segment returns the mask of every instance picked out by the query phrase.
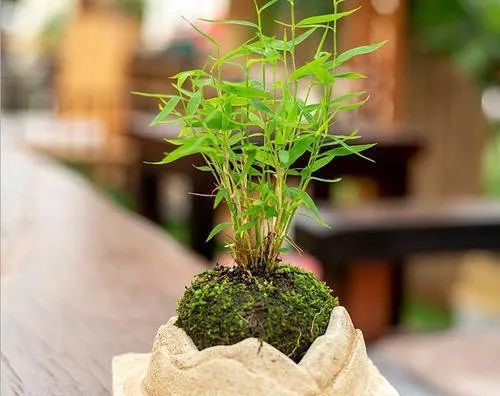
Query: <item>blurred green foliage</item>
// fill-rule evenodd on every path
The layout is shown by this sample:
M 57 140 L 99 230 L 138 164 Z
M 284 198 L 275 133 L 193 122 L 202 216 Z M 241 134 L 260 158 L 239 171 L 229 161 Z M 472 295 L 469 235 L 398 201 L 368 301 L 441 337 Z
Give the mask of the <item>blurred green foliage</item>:
M 137 205 L 134 198 L 126 191 L 122 188 L 109 185 L 96 181 L 92 175 L 92 170 L 90 166 L 82 162 L 67 160 L 62 160 L 59 162 L 92 182 L 98 189 L 109 197 L 113 201 L 120 206 L 128 210 L 135 211 L 137 210 Z
M 413 0 L 410 4 L 410 17 L 411 29 L 414 37 L 423 48 L 434 53 L 452 57 L 466 73 L 482 86 L 500 83 L 500 0 Z
M 191 238 L 189 225 L 186 221 L 182 220 L 172 220 L 170 219 L 163 222 L 163 226 L 164 230 L 168 232 L 172 237 L 185 246 L 189 246 L 190 238 Z
M 453 316 L 451 311 L 435 303 L 415 298 L 408 298 L 404 301 L 402 313 L 402 322 L 405 329 L 409 331 L 418 331 L 435 330 L 448 328 L 453 325 Z
M 126 13 L 139 19 L 142 19 L 144 8 L 144 0 L 119 0 L 118 5 L 121 10 Z
M 500 122 L 497 121 L 490 124 L 490 128 L 491 138 L 485 148 L 482 160 L 483 172 L 483 184 L 486 195 L 491 198 L 500 199 Z

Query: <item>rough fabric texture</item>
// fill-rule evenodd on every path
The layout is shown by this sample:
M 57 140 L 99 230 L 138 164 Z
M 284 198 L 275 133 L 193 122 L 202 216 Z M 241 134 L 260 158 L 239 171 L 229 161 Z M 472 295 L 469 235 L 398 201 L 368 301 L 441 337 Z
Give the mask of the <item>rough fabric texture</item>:
M 312 273 L 289 265 L 280 265 L 276 271 L 267 272 L 263 269 L 250 272 L 240 267 L 219 267 L 200 273 L 186 290 L 177 308 L 178 319 L 176 325 L 185 330 L 199 350 L 218 345 L 232 345 L 251 337 L 267 342 L 296 362 L 300 361 L 314 340 L 325 332 L 333 308 L 338 305 L 337 299 L 333 297 L 332 292 L 326 284 L 317 280 Z
M 144 356 L 140 355 L 136 360 L 129 354 L 116 357 L 113 362 L 115 381 L 114 396 L 221 395 L 262 396 L 266 395 L 287 396 L 398 396 L 398 392 L 385 380 L 368 358 L 361 332 L 355 329 L 346 310 L 342 307 L 335 307 L 332 312 L 326 333 L 315 340 L 301 361 L 297 364 L 275 348 L 254 338 L 249 338 L 231 346 L 216 346 L 199 351 L 186 333 L 174 324 L 177 318 L 171 318 L 168 323 L 160 328 L 151 354 L 149 364 L 144 363 Z

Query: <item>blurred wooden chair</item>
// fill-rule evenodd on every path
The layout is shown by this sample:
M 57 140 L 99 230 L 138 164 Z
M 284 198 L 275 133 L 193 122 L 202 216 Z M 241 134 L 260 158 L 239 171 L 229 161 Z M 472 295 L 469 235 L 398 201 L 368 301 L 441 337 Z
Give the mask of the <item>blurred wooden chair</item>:
M 81 128 L 65 128 L 66 141 L 62 145 L 60 136 L 58 145 L 45 144 L 45 152 L 62 159 L 90 165 L 94 177 L 100 182 L 115 186 L 122 186 L 129 182 L 132 167 L 138 159 L 138 153 L 131 140 L 125 136 L 125 130 L 128 126 L 130 113 L 130 90 L 129 86 L 130 72 L 138 35 L 138 25 L 135 21 L 107 7 L 84 5 L 76 17 L 67 24 L 62 40 L 55 78 L 55 85 L 58 117 L 66 121 L 84 120 L 99 124 L 99 128 L 89 128 L 86 132 Z M 86 139 L 98 144 L 89 145 Z
M 331 229 L 325 228 L 304 217 L 297 217 L 295 241 L 322 263 L 326 282 L 333 286 L 335 291 L 349 311 L 356 326 L 362 329 L 366 339 L 370 340 L 384 335 L 391 325 L 400 325 L 404 295 L 403 272 L 406 259 L 417 254 L 423 254 L 477 250 L 492 251 L 496 258 L 500 249 L 500 203 L 493 201 L 482 200 L 452 201 L 448 200 L 440 203 L 417 204 L 409 199 L 392 199 L 366 205 L 360 208 L 342 209 L 322 208 L 322 217 Z M 467 297 L 469 301 L 480 298 L 489 302 L 498 290 L 493 279 L 498 269 L 488 270 L 476 275 L 476 279 L 491 278 L 479 286 L 481 294 L 469 287 L 463 287 L 461 297 Z M 500 303 L 493 306 L 500 311 Z

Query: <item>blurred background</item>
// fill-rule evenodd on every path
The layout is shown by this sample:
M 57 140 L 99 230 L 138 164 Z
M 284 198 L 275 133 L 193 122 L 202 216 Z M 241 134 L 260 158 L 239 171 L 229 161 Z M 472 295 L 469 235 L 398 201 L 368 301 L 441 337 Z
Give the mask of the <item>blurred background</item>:
M 331 186 L 313 185 L 312 191 L 332 229 L 323 231 L 304 219 L 298 219 L 292 232 L 305 254 L 288 254 L 287 261 L 311 270 L 333 287 L 370 343 L 369 353 L 403 395 L 495 395 L 500 385 L 500 329 L 500 0 L 351 0 L 344 3 L 349 9 L 361 5 L 363 9 L 340 24 L 340 48 L 389 40 L 379 52 L 350 62 L 349 68 L 369 75 L 368 80 L 353 80 L 341 90 L 366 89 L 372 96 L 366 107 L 341 120 L 347 131 L 357 127 L 364 140 L 379 143 L 370 154 L 376 163 L 348 157 L 324 169 L 328 178 L 342 176 L 343 182 Z M 59 171 L 87 181 L 81 188 L 97 190 L 99 197 L 114 202 L 110 210 L 125 211 L 128 223 L 155 224 L 175 251 L 180 243 L 205 266 L 231 261 L 222 251 L 223 241 L 204 242 L 213 225 L 228 216 L 223 209 L 213 213 L 211 199 L 189 193 L 210 194 L 214 182 L 191 165 L 200 163 L 200 158 L 189 158 L 164 168 L 145 163 L 158 160 L 171 148 L 163 139 L 177 134 L 171 126 L 148 127 L 158 106 L 154 100 L 129 94 L 133 91 L 172 93 L 169 77 L 181 70 L 203 66 L 211 48 L 181 19 L 254 19 L 253 0 L 2 0 L 1 16 L 2 198 L 2 278 L 22 272 L 27 247 L 25 235 L 39 198 L 49 200 L 57 208 L 77 211 L 90 204 L 58 184 L 50 191 L 43 180 Z M 76 244 L 99 228 L 114 228 L 105 215 L 83 229 L 79 222 L 63 223 L 48 217 L 38 229 L 42 234 L 61 226 Z M 248 36 L 246 29 L 198 22 L 200 26 L 221 42 L 226 51 Z M 300 16 L 329 12 L 328 0 L 295 0 Z M 271 8 L 264 21 L 270 30 L 274 19 L 285 19 L 286 0 Z M 105 250 L 110 261 L 117 259 L 105 236 L 87 248 Z M 175 280 L 175 270 L 169 265 L 168 250 L 162 265 L 164 276 Z M 302 47 L 299 55 L 305 58 L 317 38 Z M 43 188 L 43 198 L 32 192 Z M 47 176 L 37 174 L 46 167 Z

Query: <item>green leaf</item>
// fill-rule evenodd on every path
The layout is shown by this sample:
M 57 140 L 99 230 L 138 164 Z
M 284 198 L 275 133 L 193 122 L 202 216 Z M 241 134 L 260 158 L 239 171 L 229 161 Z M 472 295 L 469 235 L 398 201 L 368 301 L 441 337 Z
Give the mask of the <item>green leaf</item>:
M 211 129 L 221 129 L 222 131 L 222 113 L 218 110 L 214 110 L 214 111 L 208 114 L 206 118 L 201 124 L 203 124 L 206 128 Z
M 311 176 L 311 177 L 312 180 L 316 180 L 321 182 L 330 183 L 334 183 L 339 182 L 343 179 L 342 178 L 328 179 L 321 178 L 313 176 Z
M 207 243 L 209 241 L 219 233 L 230 227 L 232 223 L 228 222 L 224 222 L 217 225 L 213 228 L 206 240 Z
M 262 164 L 266 166 L 273 163 L 273 157 L 266 151 L 264 147 L 260 146 L 259 145 L 256 155 L 255 159 Z
M 314 172 L 322 168 L 332 161 L 334 157 L 333 153 L 332 155 L 325 156 L 321 158 L 315 160 L 311 165 L 311 171 Z
M 261 177 L 263 173 L 255 168 L 254 167 L 250 167 L 247 171 L 249 175 L 257 177 Z
M 272 47 L 276 49 L 281 51 L 286 49 L 286 50 L 291 52 L 292 48 L 296 47 L 303 42 L 317 30 L 317 27 L 314 27 L 310 29 L 296 37 L 294 40 L 290 40 L 286 41 L 277 39 L 273 39 L 271 42 Z
M 150 124 L 150 126 L 155 126 L 157 125 L 161 122 L 165 120 L 174 109 L 177 105 L 181 98 L 178 96 L 173 96 L 161 110 L 159 114 L 154 118 Z
M 133 95 L 145 97 L 161 99 L 174 97 L 173 96 L 173 95 L 162 94 L 158 93 L 148 93 L 137 91 L 131 91 L 130 93 Z
M 289 160 L 289 164 L 292 164 L 306 152 L 309 148 L 314 140 L 314 135 L 308 135 L 298 139 L 293 145 L 290 151 Z
M 206 33 L 198 27 L 184 17 L 182 15 L 182 19 L 183 19 L 190 24 L 193 29 L 201 36 L 213 44 L 214 46 L 219 47 L 220 47 L 219 43 L 212 37 Z
M 272 111 L 266 104 L 261 101 L 256 100 L 252 100 L 251 102 L 250 100 L 251 105 L 258 110 L 267 113 L 272 113 Z
M 223 187 L 219 187 L 216 195 L 214 199 L 214 203 L 213 207 L 214 209 L 218 207 L 222 200 L 223 199 L 226 197 L 226 191 Z
M 289 162 L 289 152 L 285 150 L 279 150 L 278 152 L 278 156 L 281 163 L 286 164 Z
M 328 151 L 328 155 L 332 154 L 336 157 L 344 156 L 352 154 L 357 154 L 362 152 L 375 146 L 375 144 L 367 144 L 353 145 L 349 145 L 345 144 L 344 146 L 335 148 Z
M 320 157 L 310 165 L 311 167 L 311 171 L 314 172 L 322 168 L 328 164 L 336 157 L 354 154 L 373 162 L 374 161 L 361 154 L 361 152 L 370 148 L 374 146 L 374 144 L 354 145 L 350 146 L 346 144 L 343 140 L 332 135 L 328 136 L 333 139 L 335 142 L 341 146 L 322 153 Z
M 197 166 L 193 165 L 196 169 L 202 172 L 211 172 L 212 170 L 213 169 L 208 166 Z
M 264 209 L 265 219 L 269 219 L 278 216 L 278 212 L 275 206 L 265 206 Z
M 251 53 L 250 49 L 246 45 L 248 42 L 241 46 L 227 53 L 219 58 L 215 59 L 215 61 L 214 65 L 221 65 L 231 60 L 244 56 L 246 56 Z
M 184 89 L 181 87 L 174 84 L 171 85 L 180 93 L 184 95 L 189 98 L 192 97 L 194 93 L 191 91 Z
M 266 96 L 266 91 L 256 88 L 247 86 L 245 83 L 237 83 L 225 82 L 218 85 L 219 88 L 226 92 L 234 94 L 240 96 L 248 98 L 261 98 Z
M 205 143 L 210 140 L 210 137 L 206 135 L 198 137 L 193 141 L 186 139 L 184 144 L 168 154 L 163 160 L 158 162 L 158 164 L 165 164 L 170 163 L 184 157 L 202 152 L 205 153 L 209 153 L 213 151 L 213 148 L 205 146 Z
M 333 80 L 333 78 L 328 69 L 327 69 L 322 65 L 318 65 L 314 67 L 313 67 L 312 71 L 319 83 L 324 84 L 331 83 Z
M 162 139 L 165 141 L 171 144 L 176 146 L 180 146 L 184 144 L 185 142 L 185 140 L 183 139 L 178 138 L 174 139 Z
M 243 173 L 246 173 L 250 171 L 252 165 L 253 165 L 257 152 L 256 146 L 252 145 L 254 144 L 250 144 L 245 147 L 244 148 L 243 150 L 247 157 L 244 163 Z
M 335 60 L 335 66 L 337 67 L 342 64 L 346 62 L 352 58 L 359 55 L 368 54 L 373 52 L 382 47 L 387 41 L 384 41 L 379 43 L 375 44 L 357 47 L 346 51 L 339 55 Z
M 302 20 L 295 25 L 298 27 L 302 27 L 319 24 L 322 24 L 336 21 L 353 13 L 359 10 L 361 7 L 348 11 L 344 12 L 340 12 L 332 14 L 319 15 L 306 18 Z
M 340 73 L 335 75 L 335 78 L 338 79 L 363 79 L 367 78 L 367 76 L 363 74 L 355 72 L 348 72 L 344 73 Z
M 213 20 L 209 19 L 199 18 L 199 20 L 206 22 L 213 23 L 228 24 L 233 25 L 237 25 L 251 27 L 258 29 L 258 25 L 252 22 L 244 20 Z
M 335 105 L 346 101 L 360 96 L 366 93 L 365 91 L 357 91 L 349 93 L 348 93 L 335 98 L 330 102 L 330 105 Z
M 252 123 L 257 126 L 263 129 L 265 129 L 265 125 L 266 127 L 264 120 L 257 114 L 252 112 L 249 114 L 249 118 Z
M 202 91 L 200 90 L 196 92 L 195 92 L 193 96 L 190 99 L 188 103 L 186 111 L 187 115 L 192 116 L 197 110 L 202 100 Z
M 261 12 L 263 11 L 277 2 L 279 0 L 271 0 L 266 3 L 259 9 L 259 13 L 263 13 Z
M 237 233 L 240 234 L 250 229 L 256 225 L 256 221 L 251 221 L 244 224 L 237 228 Z
M 343 140 L 339 139 L 334 139 L 338 144 L 342 146 L 334 149 L 330 150 L 323 154 L 324 157 L 333 159 L 334 157 L 343 156 L 347 155 L 354 154 L 364 159 L 374 162 L 373 160 L 367 157 L 360 153 L 376 145 L 374 144 L 352 145 L 346 144 Z
M 333 81 L 333 77 L 330 72 L 329 68 L 325 62 L 328 56 L 329 55 L 325 54 L 313 60 L 295 70 L 290 76 L 290 80 L 298 80 L 304 77 L 313 76 L 317 78 L 320 83 L 328 83 Z
M 307 192 L 300 190 L 302 194 L 301 193 L 301 198 L 305 207 L 309 209 L 315 216 L 317 221 L 322 225 L 329 228 L 329 227 L 322 219 L 318 209 L 315 204 L 313 200 L 307 193 Z
M 183 71 L 171 77 L 173 79 L 177 79 L 177 85 L 178 87 L 182 87 L 184 83 L 187 79 L 191 77 L 195 77 L 208 76 L 208 74 L 202 70 L 200 69 L 192 69 L 194 70 L 189 70 Z
M 348 104 L 336 107 L 338 112 L 353 110 L 357 109 L 364 105 L 369 99 L 369 95 L 367 98 L 359 102 L 355 103 Z
M 308 193 L 299 188 L 293 187 L 287 189 L 289 194 L 296 199 L 298 198 L 301 203 L 314 214 L 315 220 L 320 224 L 328 228 L 329 227 L 322 219 L 318 209 L 315 204 L 312 198 L 308 194 Z

